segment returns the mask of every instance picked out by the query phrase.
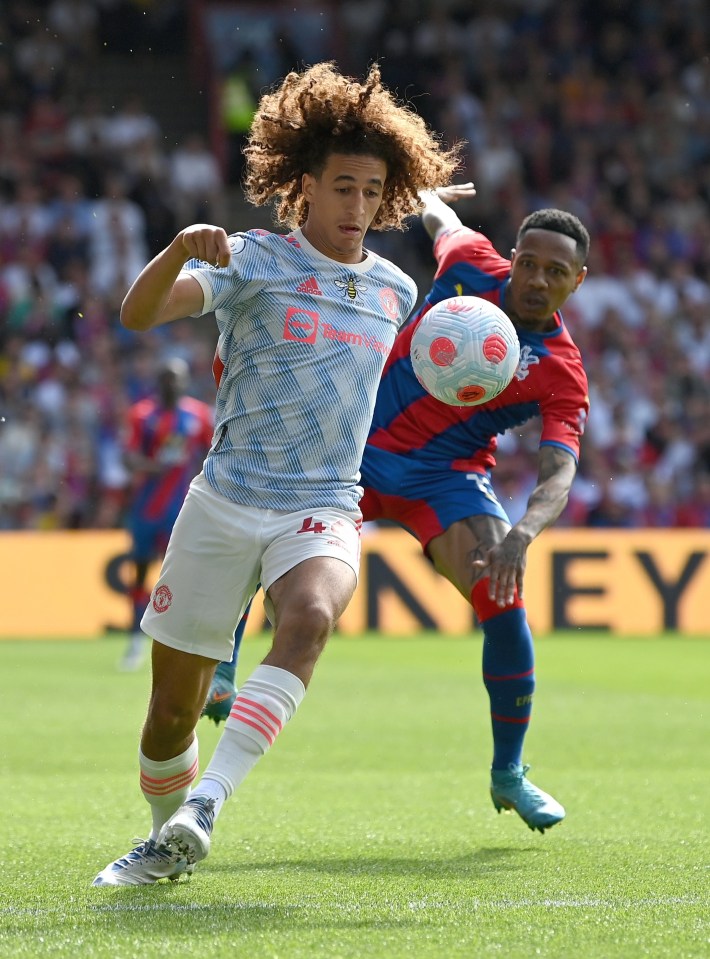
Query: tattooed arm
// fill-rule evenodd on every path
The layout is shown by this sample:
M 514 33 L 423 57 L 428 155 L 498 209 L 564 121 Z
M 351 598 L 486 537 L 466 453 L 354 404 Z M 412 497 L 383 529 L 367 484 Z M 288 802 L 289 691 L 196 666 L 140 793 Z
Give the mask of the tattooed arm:
M 475 561 L 472 565 L 489 576 L 489 597 L 502 606 L 510 604 L 513 600 L 515 586 L 522 599 L 527 548 L 536 537 L 559 517 L 567 502 L 570 489 L 577 470 L 575 458 L 563 448 L 548 445 L 540 447 L 538 481 L 529 498 L 525 514 L 509 531 L 504 540 L 489 550 L 486 557 Z
M 567 450 L 554 446 L 541 446 L 539 454 L 539 464 L 538 481 L 529 498 L 525 514 L 513 528 L 509 535 L 514 534 L 522 539 L 527 545 L 558 518 L 567 503 L 570 490 L 577 468 L 575 459 Z

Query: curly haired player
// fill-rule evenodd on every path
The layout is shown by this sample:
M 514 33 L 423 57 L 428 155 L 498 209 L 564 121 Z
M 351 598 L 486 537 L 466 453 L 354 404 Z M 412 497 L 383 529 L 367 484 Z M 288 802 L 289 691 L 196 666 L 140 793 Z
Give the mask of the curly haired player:
M 222 807 L 298 708 L 318 659 L 357 582 L 361 517 L 359 467 L 385 360 L 416 299 L 416 284 L 393 264 L 362 247 L 367 229 L 401 228 L 404 218 L 422 208 L 417 192 L 449 181 L 457 165 L 457 149 L 445 149 L 418 115 L 383 88 L 376 65 L 362 84 L 342 76 L 325 62 L 286 77 L 278 89 L 261 99 L 246 147 L 246 195 L 257 205 L 275 201 L 277 221 L 292 230 L 284 235 L 257 230 L 228 235 L 219 227 L 199 223 L 183 230 L 139 275 L 125 297 L 120 317 L 126 327 L 140 332 L 185 316 L 215 313 L 219 334 L 214 370 L 218 381 L 215 433 L 201 473 L 193 480 L 170 539 L 164 562 L 141 626 L 152 639 L 153 686 L 139 751 L 140 783 L 154 820 L 149 838 L 100 872 L 93 885 L 139 885 L 179 876 L 208 855 L 214 822 Z M 230 658 L 233 633 L 260 582 L 274 626 L 272 648 L 238 692 L 212 760 L 191 794 L 199 760 L 195 730 L 217 663 Z

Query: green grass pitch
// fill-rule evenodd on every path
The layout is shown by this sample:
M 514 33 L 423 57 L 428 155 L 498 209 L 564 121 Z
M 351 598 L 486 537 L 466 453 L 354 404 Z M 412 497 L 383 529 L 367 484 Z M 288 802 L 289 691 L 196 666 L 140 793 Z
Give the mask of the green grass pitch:
M 572 635 L 538 639 L 536 709 L 525 752 L 532 779 L 564 802 L 568 819 L 543 836 L 529 831 L 515 814 L 496 815 L 487 792 L 490 745 L 486 698 L 480 677 L 480 638 L 332 639 L 298 716 L 226 807 L 216 827 L 212 853 L 189 882 L 124 889 L 92 889 L 94 874 L 147 833 L 148 810 L 137 786 L 137 741 L 147 699 L 148 669 L 133 675 L 116 672 L 124 642 L 0 642 L 0 757 L 3 775 L 3 848 L 0 876 L 0 956 L 25 959 L 41 956 L 81 959 L 218 959 L 229 956 L 257 959 L 532 959 L 691 959 L 710 956 L 709 810 L 710 643 L 668 636 L 650 640 Z M 259 638 L 246 641 L 239 676 L 244 676 L 266 651 L 266 641 Z M 218 738 L 216 728 L 202 720 L 199 729 L 203 769 Z

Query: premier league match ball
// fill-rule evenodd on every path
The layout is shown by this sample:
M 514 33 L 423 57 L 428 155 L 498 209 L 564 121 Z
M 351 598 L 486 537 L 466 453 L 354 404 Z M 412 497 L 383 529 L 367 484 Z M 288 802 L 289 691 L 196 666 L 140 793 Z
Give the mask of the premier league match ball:
M 415 376 L 424 389 L 438 400 L 453 406 L 475 406 L 488 402 L 498 396 L 511 382 L 520 359 L 520 344 L 513 324 L 500 308 L 484 299 L 472 295 L 447 298 L 434 305 L 421 319 L 412 337 L 410 354 Z

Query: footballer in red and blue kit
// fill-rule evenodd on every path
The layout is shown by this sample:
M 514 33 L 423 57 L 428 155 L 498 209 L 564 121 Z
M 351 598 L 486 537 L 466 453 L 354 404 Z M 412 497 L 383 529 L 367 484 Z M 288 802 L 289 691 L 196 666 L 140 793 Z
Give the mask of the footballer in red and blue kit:
M 191 480 L 200 469 L 205 455 L 211 444 L 213 432 L 213 411 L 209 405 L 189 396 L 179 396 L 167 404 L 159 397 L 143 399 L 131 407 L 128 413 L 125 452 L 127 463 L 136 462 L 127 524 L 132 540 L 132 558 L 139 570 L 136 583 L 131 592 L 133 611 L 132 631 L 136 633 L 150 595 L 144 586 L 145 568 L 150 561 L 162 557 Z M 151 464 L 150 468 L 141 468 L 141 462 Z
M 586 378 L 580 354 L 564 323 L 559 309 L 585 278 L 590 236 L 577 218 L 561 210 L 536 211 L 522 222 L 511 259 L 502 258 L 485 235 L 464 226 L 438 193 L 424 200 L 423 223 L 433 240 L 437 267 L 433 285 L 422 306 L 400 332 L 383 372 L 361 469 L 363 519 L 397 521 L 417 538 L 434 565 L 472 604 L 483 633 L 482 672 L 489 698 L 493 746 L 490 792 L 496 810 L 514 809 L 531 829 L 543 831 L 565 818 L 563 806 L 527 779 L 522 759 L 523 744 L 530 719 L 535 682 L 534 649 L 521 592 L 528 544 L 562 512 L 576 469 L 582 435 L 589 409 Z M 463 407 L 446 405 L 428 394 L 415 377 L 410 357 L 410 342 L 421 317 L 436 303 L 455 296 L 479 296 L 499 306 L 513 321 L 520 341 L 520 361 L 513 379 L 503 393 L 485 404 Z M 541 418 L 538 481 L 524 514 L 513 528 L 490 480 L 496 461 L 497 437 L 535 417 Z M 444 188 L 447 200 L 466 195 L 467 185 L 459 191 Z
M 129 429 L 126 447 L 127 452 L 135 451 L 162 465 L 164 469 L 155 474 L 138 473 L 135 480 L 129 517 L 129 523 L 134 541 L 134 555 L 139 558 L 151 558 L 163 552 L 191 480 L 199 470 L 213 436 L 212 407 L 193 398 L 184 396 L 180 398 L 174 408 L 163 408 L 157 399 L 149 398 L 138 402 L 129 411 Z
M 415 377 L 410 358 L 411 339 L 420 319 L 434 304 L 451 296 L 472 295 L 486 299 L 506 311 L 506 295 L 511 263 L 496 252 L 487 236 L 463 227 L 443 232 L 435 246 L 438 267 L 432 289 L 421 307 L 402 330 L 387 361 L 378 392 L 372 425 L 362 464 L 362 479 L 366 494 L 360 504 L 366 519 L 385 518 L 395 520 L 410 529 L 426 549 L 428 542 L 458 520 L 476 513 L 495 515 L 507 521 L 508 517 L 492 491 L 489 474 L 495 465 L 496 437 L 538 415 L 542 418 L 541 444 L 564 447 L 576 460 L 588 410 L 587 381 L 579 351 L 572 340 L 559 312 L 554 314 L 555 330 L 542 333 L 516 327 L 521 348 L 520 362 L 511 384 L 493 401 L 474 407 L 447 406 L 427 393 Z

